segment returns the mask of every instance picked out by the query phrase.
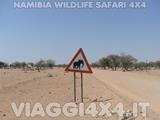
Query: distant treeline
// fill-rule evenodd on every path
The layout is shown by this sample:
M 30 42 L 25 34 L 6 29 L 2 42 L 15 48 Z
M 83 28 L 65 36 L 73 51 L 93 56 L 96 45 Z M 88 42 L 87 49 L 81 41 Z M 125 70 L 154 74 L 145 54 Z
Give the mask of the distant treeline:
M 149 61 L 151 62 L 143 61 L 137 61 L 139 60 L 131 55 L 125 54 L 116 55 L 118 54 L 111 54 L 107 56 L 102 58 L 97 62 L 91 64 L 93 68 L 94 67 L 95 68 L 110 69 L 114 71 L 118 70 L 127 71 L 137 70 L 138 71 L 144 70 L 148 71 L 146 70 L 156 69 L 160 69 L 160 60 L 158 61 L 153 62 Z
M 127 71 L 140 70 L 138 71 L 156 69 L 160 69 L 160 60 L 154 61 L 137 61 L 139 60 L 131 55 L 127 54 L 111 54 L 107 56 L 102 58 L 96 62 L 95 62 L 90 65 L 94 68 L 109 69 L 114 71 L 118 70 Z M 14 69 L 21 68 L 25 70 L 38 70 L 40 73 L 40 70 L 56 67 L 63 67 L 63 68 L 67 66 L 66 64 L 60 64 L 56 65 L 55 62 L 55 60 L 49 59 L 47 60 L 40 60 L 37 62 L 36 63 L 32 62 L 14 62 L 10 64 L 8 64 L 5 62 L 0 61 L 0 69 L 5 68 L 3 69 L 8 69 L 12 68 Z
M 40 73 L 40 70 L 47 68 L 53 68 L 55 65 L 55 61 L 51 59 L 47 60 L 40 60 L 37 62 L 36 63 L 32 62 L 19 62 L 17 61 L 10 64 L 8 64 L 4 62 L 0 61 L 0 66 L 1 70 L 2 68 L 7 69 L 13 68 L 14 69 L 21 68 L 25 70 L 38 70 Z

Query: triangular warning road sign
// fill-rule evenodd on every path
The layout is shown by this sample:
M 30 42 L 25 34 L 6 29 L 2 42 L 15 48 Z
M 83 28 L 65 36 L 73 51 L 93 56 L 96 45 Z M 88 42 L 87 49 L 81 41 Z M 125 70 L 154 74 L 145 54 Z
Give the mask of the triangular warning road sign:
M 69 64 L 66 68 L 65 71 L 77 72 L 92 73 L 91 67 L 90 66 L 82 49 L 83 48 L 80 48 Z

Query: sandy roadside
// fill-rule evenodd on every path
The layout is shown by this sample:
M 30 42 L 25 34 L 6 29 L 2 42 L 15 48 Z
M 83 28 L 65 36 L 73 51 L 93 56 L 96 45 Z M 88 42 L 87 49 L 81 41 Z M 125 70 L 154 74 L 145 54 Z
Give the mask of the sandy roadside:
M 117 71 L 99 70 L 95 69 L 94 72 L 95 77 L 99 80 L 103 82 L 107 85 L 117 93 L 122 96 L 126 98 L 131 101 L 137 101 L 137 102 L 141 101 L 145 101 L 150 103 L 152 111 L 159 116 L 160 114 L 160 109 L 159 111 L 160 106 L 159 102 L 160 98 L 160 95 L 158 94 L 160 91 L 160 71 L 156 71 L 140 72 L 125 72 Z
M 12 110 L 10 103 L 14 102 L 18 104 L 22 102 L 29 102 L 34 105 L 34 103 L 38 102 L 45 106 L 50 103 L 53 102 L 57 102 L 63 105 L 64 104 L 68 102 L 72 102 L 73 100 L 73 74 L 71 73 L 66 73 L 65 74 L 64 69 L 58 68 L 56 68 L 52 70 L 46 70 L 39 73 L 36 71 L 34 71 L 26 73 L 20 70 L 5 70 L 1 71 L 0 80 L 0 86 L 2 86 L 0 90 L 0 119 L 3 120 L 47 120 L 54 119 L 48 116 L 42 117 L 38 116 L 33 118 L 29 117 L 28 118 L 23 114 L 21 117 L 17 118 Z M 127 98 L 123 97 L 120 93 L 111 89 L 109 85 L 108 84 L 104 84 L 104 81 L 100 81 L 102 80 L 97 77 L 97 72 L 96 72 L 92 75 L 85 75 L 84 78 L 84 103 L 88 105 L 89 103 L 94 102 L 98 103 L 101 102 L 105 102 L 103 103 L 109 102 L 113 104 L 113 108 L 118 102 L 121 102 L 125 104 L 125 109 L 130 109 L 131 101 Z M 108 118 L 106 116 L 96 117 L 87 116 L 81 117 L 78 116 L 70 118 L 63 116 L 65 115 L 60 115 L 59 117 L 53 118 L 57 120 L 76 119 L 79 120 L 85 119 L 88 120 L 92 120 L 96 119 L 101 120 L 118 120 L 118 116 L 114 115 L 112 117 Z M 80 78 L 78 74 L 77 76 L 77 100 L 79 104 L 80 102 Z M 158 120 L 155 118 L 151 117 L 146 120 Z M 143 120 L 141 119 L 143 118 L 139 117 L 135 120 Z M 51 75 L 52 77 L 49 76 Z

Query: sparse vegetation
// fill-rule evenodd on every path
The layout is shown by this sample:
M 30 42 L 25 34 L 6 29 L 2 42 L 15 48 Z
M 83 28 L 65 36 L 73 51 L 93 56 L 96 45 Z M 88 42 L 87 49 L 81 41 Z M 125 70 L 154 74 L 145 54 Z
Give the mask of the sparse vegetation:
M 52 69 L 55 65 L 55 61 L 51 59 L 47 59 L 49 60 L 40 60 L 36 63 L 30 62 L 26 63 L 28 62 L 21 62 L 17 61 L 10 64 L 8 64 L 4 62 L 0 61 L 0 69 L 5 68 L 3 69 L 7 68 L 10 69 L 8 68 L 17 69 L 22 69 L 27 72 L 29 70 L 36 70 L 37 69 L 40 73 L 40 70 L 45 69 Z
M 132 55 L 126 54 L 125 55 L 124 53 L 119 55 L 113 54 L 109 55 L 106 57 L 101 58 L 99 61 L 91 64 L 93 66 L 91 67 L 98 68 L 107 69 L 107 68 L 112 70 L 115 71 L 118 69 L 124 71 L 124 72 L 127 71 L 131 71 L 135 70 L 140 71 L 147 70 L 145 71 L 152 69 L 160 69 L 160 61 L 152 62 L 152 61 L 150 62 L 138 61 L 137 58 L 133 57 Z
M 121 62 L 121 57 L 118 55 L 111 55 L 107 56 L 107 62 L 108 60 L 107 64 L 108 62 L 108 67 L 112 69 L 114 71 L 116 71 L 118 67 L 120 67 L 122 60 Z
M 15 62 L 14 62 L 11 64 L 10 65 L 11 68 L 22 68 L 23 64 L 23 63 L 17 61 Z
M 94 62 L 96 63 L 92 63 L 91 66 L 94 68 L 99 68 L 100 67 L 100 63 L 98 62 Z
M 51 59 L 50 59 L 46 61 L 46 67 L 53 68 L 55 65 L 55 61 Z
M 68 65 L 64 64 L 59 64 L 57 65 L 56 66 L 56 67 L 60 67 L 64 68 Z
M 128 71 L 134 71 L 132 70 L 141 71 L 147 71 L 153 69 L 160 69 L 160 60 L 153 62 L 154 61 L 146 62 L 142 61 L 138 61 L 137 58 L 133 57 L 132 55 L 126 54 L 122 53 L 124 54 L 117 55 L 119 54 L 111 54 L 98 60 L 98 62 L 95 62 L 90 65 L 94 68 L 96 68 L 109 69 L 113 71 L 122 70 L 123 72 Z M 35 63 L 33 62 L 19 62 L 17 61 L 10 64 L 8 64 L 4 62 L 0 61 L 0 69 L 10 69 L 8 68 L 17 69 L 22 69 L 27 72 L 29 70 L 38 70 L 38 72 L 45 69 L 52 69 L 54 67 L 60 67 L 64 68 L 68 65 L 64 64 L 60 64 L 56 65 L 54 60 L 51 59 L 45 60 L 42 59 Z
M 135 65 L 137 61 L 138 60 L 131 55 L 121 54 L 120 58 L 121 60 L 121 66 L 123 71 L 126 71 L 134 69 L 134 65 Z
M 106 69 L 106 67 L 109 67 L 109 61 L 107 57 L 106 58 L 104 57 L 102 58 L 101 58 L 97 64 L 98 65 L 104 69 Z M 96 64 L 96 63 L 95 62 L 95 64 Z
M 156 68 L 160 68 L 160 61 L 156 61 L 155 64 Z
M 44 61 L 46 60 L 41 60 L 36 63 L 35 65 L 38 71 L 40 72 L 40 70 L 49 68 L 53 68 L 55 65 L 55 61 L 51 59 L 47 59 L 49 60 Z
M 8 67 L 8 64 L 4 62 L 0 61 L 0 68 L 4 68 Z

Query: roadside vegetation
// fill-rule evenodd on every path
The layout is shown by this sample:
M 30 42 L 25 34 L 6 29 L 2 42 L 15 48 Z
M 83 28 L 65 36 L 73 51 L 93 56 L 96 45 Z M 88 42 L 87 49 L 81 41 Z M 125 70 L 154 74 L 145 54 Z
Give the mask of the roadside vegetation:
M 118 54 L 112 54 L 102 58 L 97 62 L 91 64 L 93 68 L 108 69 L 113 70 L 111 71 L 115 71 L 120 70 L 124 72 L 127 71 L 134 71 L 132 70 L 141 71 L 145 71 L 153 69 L 160 69 L 160 61 L 153 61 L 155 62 L 151 61 L 150 62 L 144 61 L 137 61 L 139 60 L 131 55 L 127 54 L 122 53 L 124 54 L 116 55 Z
M 37 62 L 36 63 L 32 62 L 21 62 L 17 61 L 10 64 L 0 61 L 0 69 L 22 69 L 27 72 L 27 71 L 31 70 L 35 71 L 33 70 L 38 70 L 39 73 L 41 70 L 48 69 L 53 69 L 51 68 L 55 67 L 55 61 L 51 59 L 47 59 L 49 60 L 40 60 Z
M 127 71 L 146 71 L 156 69 L 160 69 L 160 60 L 156 61 L 148 61 L 150 62 L 144 61 L 137 61 L 139 60 L 131 55 L 122 53 L 123 54 L 111 54 L 105 57 L 103 57 L 96 62 L 95 62 L 90 65 L 94 68 L 102 69 L 106 70 L 106 69 L 114 71 L 120 70 L 124 72 Z M 42 59 L 37 62 L 21 62 L 17 61 L 10 64 L 6 63 L 7 62 L 0 61 L 0 69 L 21 69 L 25 71 L 25 72 L 29 71 L 33 71 L 36 70 L 39 72 L 41 72 L 41 70 L 49 69 L 53 69 L 55 67 L 60 67 L 64 68 L 68 65 L 64 64 L 55 64 L 55 60 L 50 59 L 46 60 L 45 60 Z

